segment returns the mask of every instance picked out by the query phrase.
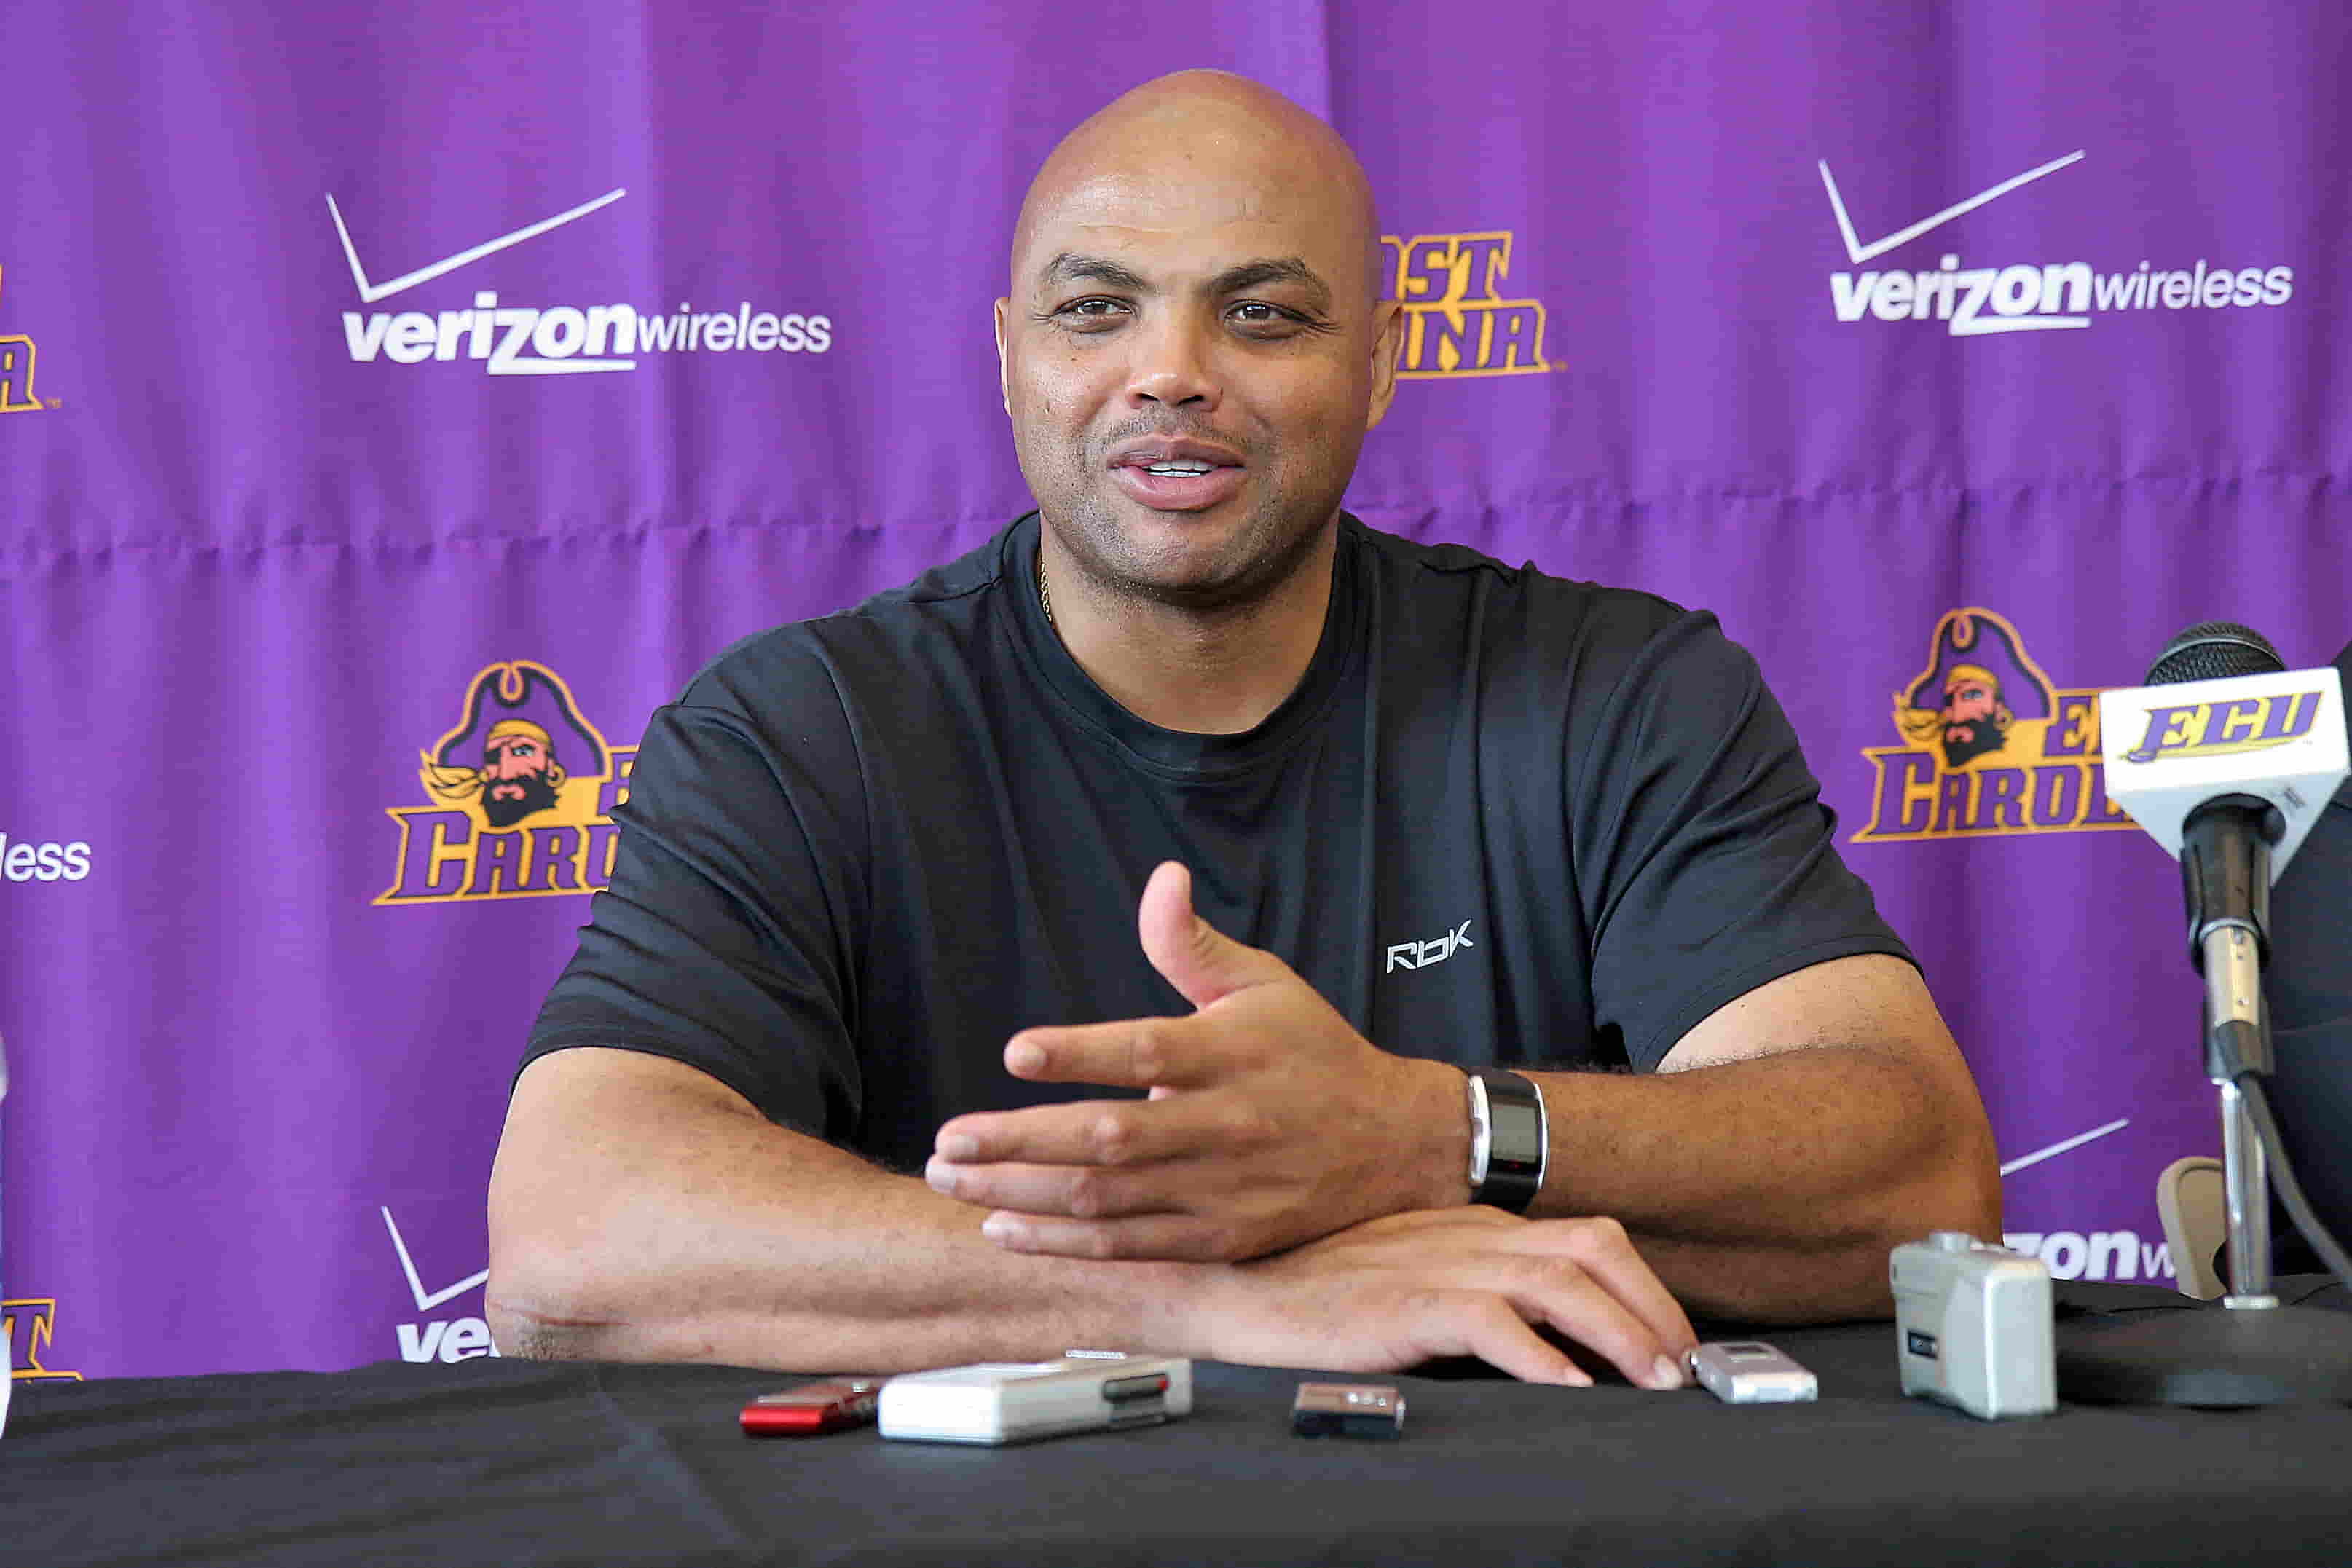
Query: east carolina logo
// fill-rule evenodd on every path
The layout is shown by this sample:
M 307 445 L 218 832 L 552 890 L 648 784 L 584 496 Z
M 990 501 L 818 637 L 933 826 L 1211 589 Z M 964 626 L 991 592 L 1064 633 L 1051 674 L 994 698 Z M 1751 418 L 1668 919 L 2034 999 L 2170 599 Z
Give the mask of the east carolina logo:
M 26 1381 L 56 1380 L 82 1381 L 83 1375 L 77 1371 L 47 1368 L 41 1363 L 54 1334 L 58 1303 L 53 1297 L 0 1300 L 0 1343 L 6 1343 L 14 1379 Z
M 2058 688 L 2028 654 L 2018 630 L 1993 611 L 1970 606 L 1944 613 L 1930 639 L 1927 667 L 1894 696 L 1894 725 L 1903 745 L 1863 749 L 1875 770 L 1872 817 L 1852 841 L 1903 841 L 2132 827 L 2132 821 L 2105 798 L 2096 688 Z
M 2147 729 L 2136 747 L 2123 755 L 2131 762 L 2146 764 L 2163 758 L 2181 758 L 2254 751 L 2286 744 L 2311 732 L 2324 695 L 2317 689 L 2213 702 L 2149 707 Z
M 428 805 L 385 809 L 401 829 L 394 883 L 373 902 L 378 905 L 583 894 L 608 884 L 617 833 L 609 812 L 625 799 L 636 747 L 612 747 L 583 716 L 562 679 L 543 664 L 517 661 L 486 666 L 469 682 L 457 725 L 420 754 L 419 782 Z
M 35 345 L 29 336 L 20 335 L 0 335 L 0 413 L 38 411 L 43 405 L 35 396 L 33 385 L 36 354 Z
M 1513 235 L 1507 230 L 1381 238 L 1392 256 L 1391 296 L 1402 305 L 1404 339 L 1398 371 L 1400 379 L 1524 374 L 1554 369 L 1544 359 L 1545 307 L 1532 298 L 1503 298 L 1501 289 L 1511 263 Z

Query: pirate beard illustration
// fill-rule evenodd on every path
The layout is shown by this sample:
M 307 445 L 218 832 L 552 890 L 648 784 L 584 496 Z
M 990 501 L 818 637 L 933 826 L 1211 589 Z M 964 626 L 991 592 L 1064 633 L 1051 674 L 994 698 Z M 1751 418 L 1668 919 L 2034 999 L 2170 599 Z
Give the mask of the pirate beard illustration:
M 494 724 L 484 739 L 483 764 L 478 769 L 428 764 L 433 793 L 446 802 L 476 801 L 491 829 L 507 829 L 537 813 L 553 809 L 558 803 L 558 792 L 566 777 L 545 729 L 528 720 L 507 718 Z
M 2029 735 L 2055 710 L 2049 683 L 2025 657 L 2014 630 L 1990 612 L 1974 609 L 1948 612 L 1940 622 L 1931 643 L 1931 664 L 1909 689 L 1895 697 L 1895 717 L 1899 731 L 1911 746 L 1939 749 L 1945 769 L 1957 770 L 1978 758 L 2007 750 L 2021 720 L 2032 720 Z M 2029 761 L 2038 747 L 2038 739 L 2028 743 Z M 1927 706 L 1937 695 L 1940 705 Z
M 2003 748 L 2014 716 L 2000 698 L 1999 682 L 1990 672 L 1966 664 L 1955 668 L 1946 684 L 1946 702 L 1937 714 L 1941 721 L 1941 744 L 1948 767 L 1957 768 L 1972 758 Z
M 563 774 L 555 758 L 552 745 L 543 730 L 525 720 L 507 719 L 495 726 L 486 738 L 480 801 L 487 820 L 493 828 L 507 828 L 532 814 L 555 808 Z

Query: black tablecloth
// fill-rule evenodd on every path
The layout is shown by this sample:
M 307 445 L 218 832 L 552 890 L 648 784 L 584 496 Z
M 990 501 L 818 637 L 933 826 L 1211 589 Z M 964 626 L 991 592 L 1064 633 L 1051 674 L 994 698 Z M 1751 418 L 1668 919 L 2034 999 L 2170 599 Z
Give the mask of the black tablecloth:
M 1704 1393 L 1538 1387 L 1493 1379 L 1393 1377 L 1410 1400 L 1402 1441 L 1300 1440 L 1287 1431 L 1297 1373 L 1200 1364 L 1194 1415 L 1162 1427 L 995 1449 L 885 1442 L 869 1428 L 819 1438 L 751 1440 L 738 1435 L 735 1412 L 745 1398 L 793 1379 L 743 1369 L 469 1361 L 450 1365 L 384 1364 L 352 1371 L 24 1385 L 0 1456 L 0 1560 L 11 1563 L 921 1563 L 925 1564 L 1457 1563 L 2335 1563 L 2352 1558 L 2352 1408 L 2331 1405 L 2224 1412 L 2067 1406 L 2048 1418 L 1992 1424 L 1898 1395 L 1891 1325 L 1880 1322 L 1769 1333 L 1820 1376 L 1817 1404 L 1730 1408 Z M 2124 1313 L 2179 1309 L 2184 1298 L 2138 1286 L 2062 1286 L 2062 1301 Z M 2315 1280 L 2283 1293 L 2344 1309 L 2345 1291 Z

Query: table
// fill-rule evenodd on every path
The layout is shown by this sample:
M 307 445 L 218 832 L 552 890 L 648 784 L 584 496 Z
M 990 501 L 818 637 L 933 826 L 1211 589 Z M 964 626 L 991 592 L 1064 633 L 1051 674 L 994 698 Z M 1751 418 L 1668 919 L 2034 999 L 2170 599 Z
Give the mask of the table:
M 1410 1400 L 1406 1437 L 1395 1443 L 1291 1437 L 1286 1418 L 1298 1373 L 1200 1363 L 1196 1414 L 1163 1427 L 994 1450 L 885 1442 L 869 1428 L 816 1439 L 745 1439 L 734 1428 L 739 1404 L 791 1378 L 742 1369 L 501 1361 L 20 1386 L 11 1434 L 0 1443 L 0 1562 L 58 1568 L 103 1563 L 710 1563 L 1144 1565 L 1166 1563 L 2220 1563 L 2341 1562 L 2352 1549 L 2352 1408 L 2334 1405 L 2227 1412 L 2067 1406 L 2050 1418 L 1993 1425 L 1898 1395 L 1890 1325 L 1879 1322 L 1769 1333 L 1820 1375 L 1821 1399 L 1811 1406 L 1727 1407 L 1704 1393 L 1536 1387 L 1490 1378 L 1393 1377 Z M 2061 1284 L 2062 1312 L 2200 1311 L 2171 1292 L 2142 1286 Z M 2352 1311 L 2342 1289 L 2315 1278 L 2283 1282 L 2282 1295 Z

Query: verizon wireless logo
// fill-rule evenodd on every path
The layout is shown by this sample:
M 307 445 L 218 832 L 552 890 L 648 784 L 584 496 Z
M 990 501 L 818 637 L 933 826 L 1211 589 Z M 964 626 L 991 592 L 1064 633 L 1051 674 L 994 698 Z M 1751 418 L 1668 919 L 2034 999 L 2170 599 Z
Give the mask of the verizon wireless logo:
M 452 1318 L 433 1318 L 434 1310 L 485 1285 L 489 1273 L 487 1268 L 436 1290 L 427 1290 L 404 1238 L 388 1207 L 380 1206 L 379 1211 L 388 1233 L 404 1278 L 420 1321 L 397 1323 L 395 1331 L 401 1358 L 405 1362 L 454 1361 L 499 1354 L 485 1319 L 478 1315 L 462 1315 Z
M 2137 1278 L 2151 1281 L 2176 1277 L 2177 1267 L 2165 1240 L 2145 1241 L 2131 1228 L 2090 1228 L 2004 1232 L 2000 1243 L 2011 1250 L 2042 1260 L 2053 1278 L 2127 1281 Z M 2129 1118 L 2120 1118 L 2001 1163 L 1999 1173 L 2003 1178 L 2129 1127 Z
M 770 310 L 741 299 L 731 308 L 698 312 L 690 303 L 645 308 L 632 303 L 530 305 L 502 303 L 496 290 L 482 289 L 462 308 L 341 313 L 347 350 L 355 363 L 478 361 L 488 376 L 628 372 L 646 356 L 688 353 L 825 353 L 833 345 L 834 323 L 824 313 Z M 424 285 L 597 212 L 626 196 L 625 188 L 617 190 L 381 283 L 371 279 L 332 193 L 326 200 L 362 305 L 370 305 Z
M 2282 306 L 2293 298 L 2294 271 L 2284 265 L 2231 267 L 2199 258 L 2190 268 L 2160 268 L 2143 259 L 2135 269 L 2102 272 L 2083 260 L 2025 262 L 1964 267 L 1958 252 L 1945 252 L 1933 269 L 1835 271 L 1830 277 L 1832 304 L 1838 321 L 1855 324 L 1866 315 L 1881 322 L 1938 320 L 1954 338 L 2089 327 L 2095 313 Z M 1817 164 L 1848 259 L 1857 268 L 2008 194 L 2083 161 L 2087 153 L 2080 150 L 2017 174 L 1879 239 L 1861 239 L 1827 161 Z

